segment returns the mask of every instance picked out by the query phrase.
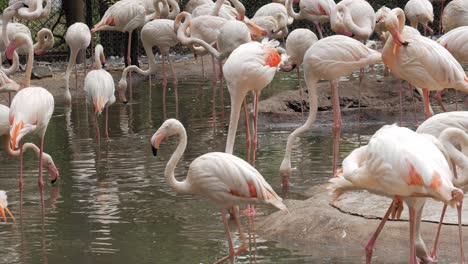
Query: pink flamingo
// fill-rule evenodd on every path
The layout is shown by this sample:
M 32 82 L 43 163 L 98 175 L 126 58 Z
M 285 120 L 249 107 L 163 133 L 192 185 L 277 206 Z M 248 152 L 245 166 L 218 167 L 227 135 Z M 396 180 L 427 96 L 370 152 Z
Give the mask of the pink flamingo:
M 233 263 L 235 255 L 240 254 L 246 247 L 243 234 L 240 229 L 240 225 L 236 210 L 235 209 L 234 217 L 238 226 L 243 245 L 235 252 L 227 221 L 225 208 L 229 208 L 248 203 L 260 203 L 269 204 L 281 210 L 287 211 L 286 206 L 282 203 L 282 198 L 278 196 L 272 188 L 258 171 L 247 162 L 233 155 L 220 152 L 213 152 L 207 153 L 193 160 L 188 169 L 186 180 L 178 181 L 175 177 L 175 169 L 186 148 L 187 142 L 187 135 L 184 127 L 177 119 L 168 119 L 161 126 L 152 137 L 150 141 L 153 153 L 156 157 L 161 142 L 166 139 L 172 136 L 176 136 L 180 139 L 176 149 L 167 163 L 164 175 L 167 184 L 177 193 L 199 195 L 206 197 L 220 208 L 229 246 L 229 255 L 215 263 L 221 263 L 228 259 Z
M 322 24 L 330 22 L 330 17 L 332 13 L 336 6 L 335 0 L 303 0 L 299 1 L 293 0 L 288 0 L 285 4 L 287 8 L 289 16 L 297 20 L 305 19 L 313 22 L 316 28 L 319 35 L 320 39 L 323 38 L 323 31 Z M 296 13 L 293 8 L 293 2 L 299 2 L 300 12 Z
M 283 180 L 283 187 L 287 188 L 289 185 L 289 178 L 291 175 L 291 153 L 296 137 L 311 129 L 316 118 L 318 105 L 317 88 L 318 82 L 322 79 L 330 81 L 332 90 L 332 102 L 334 118 L 334 123 L 333 130 L 334 134 L 333 153 L 333 171 L 335 171 L 337 166 L 339 149 L 339 140 L 341 128 L 341 117 L 338 92 L 338 78 L 369 65 L 375 64 L 381 61 L 381 54 L 369 48 L 360 42 L 352 38 L 340 35 L 336 35 L 321 39 L 313 44 L 305 53 L 303 62 L 304 66 L 304 76 L 308 89 L 310 110 L 309 115 L 304 125 L 298 128 L 288 136 L 285 153 L 280 169 Z
M 434 19 L 433 6 L 429 0 L 411 0 L 406 3 L 404 8 L 404 12 L 410 23 L 413 28 L 417 29 L 419 22 L 423 26 L 424 30 L 424 36 L 426 36 L 426 31 L 429 31 L 429 35 L 433 35 L 433 30 L 428 26 L 428 22 L 432 23 Z
M 14 222 L 15 220 L 15 219 L 13 215 L 10 211 L 8 207 L 8 204 L 6 192 L 2 190 L 0 190 L 0 214 L 4 221 L 5 222 L 7 222 L 7 218 L 5 214 L 5 210 L 7 212 Z
M 407 81 L 417 87 L 423 88 L 423 93 L 426 119 L 431 116 L 429 105 L 429 91 L 434 90 L 438 91 L 447 88 L 453 88 L 467 92 L 468 90 L 468 78 L 465 74 L 461 66 L 450 53 L 436 42 L 424 37 L 413 34 L 402 36 L 402 32 L 405 24 L 405 13 L 399 8 L 394 8 L 386 17 L 386 25 L 388 30 L 392 36 L 387 41 L 382 52 L 382 58 L 385 64 L 392 72 L 396 76 Z
M 464 0 L 454 0 L 449 2 L 442 13 L 442 19 L 441 19 L 443 30 L 446 33 L 458 27 L 464 26 L 468 26 L 468 1 Z
M 115 90 L 114 86 L 114 81 L 110 73 L 103 69 L 101 65 L 105 64 L 105 60 L 104 51 L 102 45 L 98 44 L 95 49 L 95 54 L 94 52 L 95 60 L 96 70 L 90 71 L 86 76 L 84 83 L 84 90 L 86 94 L 86 98 L 87 102 L 92 102 L 94 106 L 95 118 L 95 122 L 97 133 L 97 137 L 100 138 L 99 127 L 97 120 L 97 116 L 101 114 L 105 107 L 106 108 L 105 129 L 105 134 L 107 139 L 109 139 L 108 128 L 108 107 L 115 102 L 115 98 L 114 94 Z
M 455 187 L 452 182 L 453 175 L 446 158 L 435 143 L 435 138 L 428 136 L 423 136 L 406 128 L 386 125 L 376 132 L 367 145 L 354 150 L 343 162 L 343 169 L 338 171 L 334 178 L 330 180 L 329 190 L 335 200 L 346 191 L 363 189 L 379 195 L 394 197 L 394 200 L 388 210 L 374 234 L 366 245 L 366 263 L 370 263 L 375 242 L 390 214 L 399 216 L 404 207 L 401 201 L 405 200 L 409 208 L 410 240 L 410 264 L 416 264 L 415 229 L 420 219 L 416 219 L 416 215 L 421 211 L 424 204 L 424 197 L 429 197 L 457 207 L 459 215 L 459 231 L 461 237 L 461 209 L 463 197 L 463 191 Z

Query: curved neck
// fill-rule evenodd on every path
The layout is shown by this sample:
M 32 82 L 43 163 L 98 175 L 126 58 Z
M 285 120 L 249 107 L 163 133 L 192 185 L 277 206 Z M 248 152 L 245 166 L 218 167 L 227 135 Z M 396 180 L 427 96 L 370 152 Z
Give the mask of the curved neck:
M 303 19 L 302 13 L 296 13 L 293 8 L 293 0 L 287 0 L 286 5 L 287 11 L 289 16 L 293 17 L 293 18 L 298 20 Z
M 12 16 L 8 16 L 6 15 L 2 17 L 2 36 L 1 36 L 4 47 L 7 48 L 9 44 L 8 34 L 7 31 L 7 26 Z M 13 57 L 13 64 L 8 68 L 4 68 L 0 64 L 0 69 L 8 75 L 14 74 L 18 69 L 19 65 L 19 58 L 17 53 L 15 50 Z
M 180 12 L 180 8 L 178 2 L 174 0 L 168 0 L 169 7 L 169 13 L 168 18 L 170 19 L 174 19 Z
M 242 18 L 245 16 L 245 6 L 238 0 L 231 0 L 231 2 L 236 10 L 238 14 L 239 17 Z
M 166 166 L 165 173 L 165 179 L 167 183 L 175 192 L 180 193 L 189 193 L 190 189 L 190 185 L 188 184 L 186 180 L 182 181 L 178 181 L 175 177 L 175 169 L 186 148 L 187 142 L 187 136 L 185 130 L 183 127 L 179 133 L 179 141 L 178 145 L 176 149 L 169 160 Z
M 219 12 L 224 3 L 224 0 L 217 0 L 215 3 L 214 7 L 211 14 L 213 16 L 218 16 L 219 14 Z
M 28 53 L 28 57 L 26 69 L 24 84 L 24 87 L 30 87 L 30 83 L 32 71 L 33 62 L 34 58 L 34 52 L 33 45 L 29 44 L 27 46 Z
M 47 12 L 43 12 L 44 10 L 43 5 L 42 7 L 43 0 L 36 0 L 36 8 L 34 11 L 30 12 L 28 8 L 21 8 L 18 10 L 18 14 L 21 18 L 25 19 L 30 20 L 36 19 L 44 15 L 42 14 Z M 46 7 L 50 9 L 49 0 Z M 45 15 L 47 15 L 47 14 L 43 14 Z
M 403 10 L 399 8 L 395 8 L 395 9 L 391 10 L 396 13 L 397 18 L 399 22 L 398 30 L 400 34 L 403 32 L 405 24 L 405 20 L 406 20 L 404 11 Z
M 346 6 L 342 5 L 341 5 L 336 8 L 338 13 L 339 12 L 343 12 L 343 22 L 345 26 L 348 30 L 349 31 L 353 32 L 354 35 L 356 35 L 362 39 L 365 38 L 367 39 L 368 37 L 372 32 L 372 28 L 361 27 L 356 24 L 355 23 L 352 17 L 350 10 Z M 365 39 L 364 42 L 365 44 Z
M 177 31 L 177 37 L 181 44 L 188 46 L 199 45 L 205 48 L 208 52 L 219 60 L 223 60 L 223 56 L 213 47 L 211 45 L 200 39 L 195 38 L 187 36 L 186 33 L 191 21 L 191 15 L 185 12 L 184 12 L 178 17 L 185 18 L 185 20 L 182 24 Z
M 462 153 L 464 146 L 468 144 L 468 135 L 463 131 L 459 129 L 446 129 L 440 134 L 439 139 L 444 146 L 448 153 L 451 160 L 459 167 L 463 169 L 468 169 L 468 157 L 466 157 L 464 153 Z M 455 143 L 456 144 L 462 147 L 461 151 L 455 147 Z
M 102 67 L 101 56 L 105 56 L 103 54 L 103 50 L 101 49 L 96 49 L 94 56 L 95 61 L 96 69 L 102 69 Z
M 15 150 L 11 148 L 10 141 L 10 135 L 8 134 L 6 134 L 2 136 L 2 140 L 3 146 L 7 154 L 12 157 L 19 157 L 21 152 L 20 153 L 20 149 Z M 34 144 L 32 143 L 24 143 L 21 148 L 23 152 L 23 154 L 26 150 L 31 149 L 34 151 L 38 158 L 41 150 Z

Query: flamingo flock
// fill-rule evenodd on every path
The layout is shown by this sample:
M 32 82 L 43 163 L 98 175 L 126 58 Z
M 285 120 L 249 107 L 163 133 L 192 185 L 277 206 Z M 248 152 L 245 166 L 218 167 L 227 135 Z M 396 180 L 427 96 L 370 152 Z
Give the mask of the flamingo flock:
M 219 79 L 222 98 L 224 78 L 230 97 L 230 117 L 224 152 L 212 152 L 201 155 L 191 162 L 184 180 L 177 180 L 176 168 L 189 143 L 184 125 L 177 119 L 166 119 L 149 140 L 155 157 L 164 141 L 172 136 L 178 139 L 175 150 L 169 159 L 164 174 L 165 181 L 175 192 L 206 197 L 220 209 L 229 247 L 228 254 L 215 263 L 235 262 L 235 258 L 247 249 L 239 213 L 239 205 L 268 204 L 288 214 L 288 210 L 282 199 L 256 168 L 254 159 L 246 161 L 236 155 L 235 142 L 242 107 L 244 111 L 247 147 L 258 146 L 258 106 L 263 89 L 273 82 L 278 71 L 289 72 L 297 68 L 302 113 L 302 89 L 299 69 L 302 64 L 310 109 L 304 124 L 292 132 L 285 143 L 285 154 L 278 171 L 283 189 L 290 188 L 292 173 L 292 150 L 297 137 L 312 129 L 317 118 L 318 104 L 317 86 L 321 80 L 330 81 L 333 112 L 332 176 L 327 185 L 333 203 L 347 191 L 363 190 L 394 199 L 365 248 L 366 263 L 371 263 L 376 240 L 390 216 L 399 218 L 406 202 L 409 210 L 409 263 L 436 261 L 440 224 L 432 251 L 428 253 L 419 230 L 424 203 L 428 198 L 444 203 L 441 224 L 447 206 L 457 207 L 459 218 L 460 263 L 464 263 L 464 257 L 461 214 L 464 191 L 468 185 L 468 112 L 458 111 L 434 115 L 429 100 L 430 91 L 441 91 L 447 87 L 468 93 L 468 78 L 461 64 L 468 62 L 468 0 L 453 0 L 444 8 L 440 27 L 446 33 L 433 41 L 434 32 L 429 25 L 434 19 L 432 2 L 427 0 L 409 0 L 403 9 L 383 7 L 376 11 L 366 0 L 344 0 L 336 3 L 332 0 L 295 0 L 277 1 L 261 6 L 250 19 L 245 5 L 238 0 L 189 0 L 182 13 L 177 0 L 119 0 L 110 7 L 94 26 L 78 22 L 67 28 L 64 40 L 71 51 L 64 78 L 65 90 L 63 100 L 66 107 L 73 107 L 69 81 L 75 65 L 75 89 L 82 87 L 95 115 L 96 135 L 100 143 L 98 116 L 105 110 L 105 136 L 109 140 L 108 109 L 116 100 L 116 89 L 121 103 L 127 104 L 127 87 L 132 85 L 131 72 L 151 78 L 159 69 L 153 49 L 158 46 L 162 59 L 162 75 L 163 97 L 166 97 L 167 79 L 165 60 L 169 63 L 177 99 L 177 78 L 174 64 L 170 58 L 170 49 L 180 43 L 197 56 L 211 54 L 213 66 L 213 84 Z M 54 46 L 54 33 L 45 28 L 39 31 L 34 45 L 31 33 L 25 25 L 11 22 L 14 17 L 28 20 L 47 18 L 51 12 L 51 0 L 25 1 L 10 1 L 9 6 L 3 10 L 0 52 L 11 61 L 11 67 L 0 69 L 0 92 L 16 93 L 10 101 L 10 107 L 0 105 L 0 135 L 7 154 L 20 159 L 19 188 L 23 192 L 23 153 L 31 148 L 38 157 L 38 184 L 43 205 L 44 193 L 43 167 L 48 169 L 52 185 L 58 178 L 59 172 L 51 156 L 45 152 L 45 135 L 54 110 L 55 98 L 46 88 L 30 85 L 34 57 L 44 54 Z M 340 77 L 357 72 L 364 73 L 364 67 L 382 63 L 392 75 L 422 90 L 426 121 L 415 131 L 396 125 L 385 125 L 374 134 L 367 145 L 354 149 L 342 162 L 342 168 L 338 169 L 340 138 L 342 124 L 338 86 Z M 115 82 L 113 77 L 105 68 L 105 53 L 102 44 L 94 45 L 95 33 L 109 30 L 128 33 L 126 60 L 129 66 L 122 69 L 120 81 Z M 146 70 L 131 64 L 132 34 L 138 31 L 148 59 L 148 66 Z M 94 57 L 89 72 L 84 59 L 85 77 L 80 86 L 76 65 L 78 53 L 90 47 Z M 23 83 L 18 83 L 10 77 L 18 70 L 19 56 L 27 55 L 26 73 Z M 242 244 L 236 249 L 230 232 L 226 208 L 235 220 Z M 303 27 L 290 32 L 288 26 L 300 18 L 312 22 L 317 33 Z M 15 220 L 8 207 L 7 194 L 0 190 L 0 216 L 7 222 L 5 211 Z M 383 48 L 379 51 L 369 47 L 378 45 L 367 42 L 375 31 Z M 36 134 L 40 139 L 39 146 L 25 141 L 25 135 Z M 323 26 L 326 22 L 337 35 L 324 36 Z M 253 95 L 251 121 L 246 97 L 249 93 Z M 419 33 L 417 24 L 422 24 L 424 36 Z M 410 21 L 411 29 L 406 24 L 406 18 Z

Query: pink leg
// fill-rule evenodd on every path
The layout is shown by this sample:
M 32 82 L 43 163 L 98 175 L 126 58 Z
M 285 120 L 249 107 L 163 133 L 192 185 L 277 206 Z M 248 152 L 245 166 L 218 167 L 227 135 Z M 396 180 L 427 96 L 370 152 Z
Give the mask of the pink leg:
M 296 69 L 298 81 L 299 87 L 300 100 L 301 110 L 301 118 L 303 121 L 304 117 L 304 106 L 303 102 L 304 102 L 303 96 L 303 92 L 301 83 L 300 72 L 300 67 L 298 66 L 297 65 Z
M 244 115 L 245 119 L 246 133 L 246 139 L 247 147 L 248 149 L 251 143 L 250 130 L 250 120 L 247 107 L 247 101 L 245 96 L 243 101 Z
M 132 32 L 128 32 L 128 42 L 127 47 L 128 45 L 127 54 L 127 62 L 130 67 L 131 63 L 131 46 Z M 132 73 L 130 70 L 129 75 L 129 89 L 130 97 L 132 97 Z
M 165 55 L 162 55 L 162 64 L 163 76 L 162 85 L 164 88 L 164 90 L 167 85 L 167 75 L 165 67 Z
M 205 72 L 204 63 L 203 56 L 200 56 L 202 67 L 202 75 L 204 79 L 205 77 Z
M 93 36 L 94 36 L 92 32 L 91 37 L 91 59 L 90 57 L 91 65 L 91 70 L 95 69 L 94 68 L 94 46 L 93 41 L 94 43 Z
M 42 159 L 43 149 L 44 141 L 44 137 L 42 136 L 40 140 L 40 144 L 39 161 L 39 170 L 38 185 L 40 189 L 41 194 L 43 194 L 43 190 L 44 186 L 42 174 Z
M 227 220 L 226 213 L 225 209 L 221 209 L 221 214 L 224 225 L 225 230 L 227 237 L 229 248 L 229 253 L 228 257 L 230 261 L 230 263 L 234 263 L 235 250 L 234 249 L 232 238 L 230 234 L 230 232 Z M 225 259 L 222 259 L 222 262 L 221 262 L 221 260 L 215 263 L 222 263 L 223 261 L 224 263 Z
M 9 97 L 8 103 L 8 107 L 12 106 L 11 105 L 11 100 L 12 100 L 11 96 L 11 92 L 8 92 L 8 99 Z
M 178 85 L 178 81 L 174 67 L 171 60 L 169 56 L 168 57 L 168 61 L 171 69 L 171 73 L 173 78 L 173 82 L 174 86 L 177 86 Z
M 446 1 L 440 1 L 440 13 L 439 11 L 440 16 L 442 16 L 444 7 L 444 2 Z M 439 19 L 439 35 L 441 34 L 442 30 L 442 19 Z
M 318 22 L 314 22 L 315 25 L 318 33 L 319 35 L 319 39 L 322 39 L 323 37 L 321 28 Z
M 100 132 L 97 116 L 97 114 L 94 115 L 95 124 L 96 132 L 96 136 L 99 142 L 100 140 Z
M 460 250 L 461 258 L 460 263 L 465 263 L 464 250 L 463 244 L 462 227 L 461 219 L 462 217 L 461 212 L 462 214 L 462 207 L 463 199 L 458 206 L 457 204 L 458 220 L 459 233 L 460 245 Z
M 455 111 L 458 111 L 458 90 L 455 90 Z
M 424 88 L 423 90 L 423 94 L 425 110 L 425 115 L 426 119 L 430 118 L 432 115 L 430 111 L 429 104 L 430 104 L 429 97 L 429 90 Z
M 219 61 L 219 69 L 220 87 L 220 91 L 221 107 L 223 115 L 224 115 L 224 101 L 223 84 L 223 68 L 222 61 Z
M 403 112 L 402 108 L 403 102 L 403 94 L 402 89 L 403 91 L 402 85 L 402 81 L 400 80 L 402 79 L 398 80 L 399 86 L 399 91 L 400 107 L 400 120 L 399 124 L 400 128 L 402 126 Z
M 258 128 L 258 103 L 260 95 L 260 92 L 256 92 L 254 98 L 254 109 L 253 114 L 254 112 L 253 121 L 253 126 L 254 124 L 253 131 L 253 145 L 256 147 L 258 143 L 258 134 L 257 136 Z
M 366 263 L 369 264 L 371 263 L 371 260 L 376 240 L 383 228 L 385 224 L 388 219 L 390 214 L 392 211 L 394 203 L 394 200 L 385 214 L 376 230 L 368 242 L 365 247 L 366 255 Z
M 84 49 L 83 52 L 83 61 L 84 67 L 85 77 L 87 74 L 87 66 L 86 53 L 86 49 Z
M 415 251 L 415 232 L 414 234 L 415 226 L 415 211 L 413 207 L 412 206 L 408 206 L 409 208 L 409 212 L 410 232 L 410 264 L 417 264 L 417 261 Z
M 78 75 L 77 66 L 75 63 L 75 90 L 79 89 L 78 88 Z
M 417 112 L 415 101 L 414 95 L 414 91 L 413 87 L 409 84 L 409 88 L 411 93 L 413 108 L 414 119 L 415 121 L 415 125 L 418 125 Z
M 212 54 L 211 56 L 212 60 L 213 74 L 213 82 L 215 85 L 217 81 L 216 72 L 216 65 L 215 58 Z
M 441 107 L 444 112 L 448 112 L 447 111 L 443 103 L 442 98 L 442 90 L 438 91 L 437 91 L 435 95 L 435 97 L 437 101 Z
M 337 168 L 338 159 L 339 151 L 339 142 L 341 130 L 341 126 L 342 124 L 340 107 L 339 102 L 338 88 L 338 84 L 336 80 L 332 81 L 331 82 L 332 92 L 332 96 L 334 120 L 333 133 L 334 133 L 333 148 L 333 161 L 332 173 L 334 174 Z
M 436 236 L 434 242 L 433 248 L 431 253 L 431 257 L 434 259 L 436 259 L 437 255 L 437 249 L 439 237 L 442 225 L 443 225 L 443 221 L 445 214 L 447 206 L 447 204 L 444 204 L 441 215 L 438 227 L 436 234 Z
M 106 111 L 105 124 L 106 128 L 105 129 L 105 135 L 107 139 L 109 139 L 108 126 L 108 106 L 106 106 Z
M 20 163 L 19 180 L 19 188 L 21 194 L 23 190 L 23 141 L 21 140 L 19 144 L 20 150 Z

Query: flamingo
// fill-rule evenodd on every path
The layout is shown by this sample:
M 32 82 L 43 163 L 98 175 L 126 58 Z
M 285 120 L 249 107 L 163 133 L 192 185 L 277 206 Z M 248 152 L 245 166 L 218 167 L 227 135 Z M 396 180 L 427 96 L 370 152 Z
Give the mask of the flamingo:
M 0 45 L 0 48 L 3 52 L 9 44 L 8 33 L 8 26 L 9 22 L 17 13 L 20 8 L 27 7 L 24 3 L 20 2 L 12 4 L 5 9 L 3 10 L 2 21 L 2 44 L 4 45 Z M 14 74 L 18 69 L 19 65 L 19 59 L 18 55 L 15 50 L 13 54 L 13 60 L 12 65 L 8 68 L 4 68 L 0 66 L 1 70 L 7 74 L 8 75 Z
M 452 206 L 456 206 L 459 214 L 459 231 L 461 236 L 461 209 L 463 198 L 463 191 L 452 184 L 453 175 L 446 158 L 435 143 L 437 139 L 428 135 L 421 135 L 406 128 L 399 127 L 395 125 L 386 125 L 376 132 L 367 145 L 354 150 L 343 162 L 343 169 L 338 171 L 334 178 L 330 179 L 328 188 L 334 200 L 347 191 L 363 189 L 379 195 L 393 197 L 394 200 L 382 220 L 375 233 L 366 246 L 366 264 L 370 262 L 375 241 L 390 214 L 399 216 L 403 208 L 402 202 L 404 199 L 409 208 L 410 238 L 410 264 L 417 264 L 415 245 L 415 225 L 420 222 L 420 218 L 416 219 L 416 212 L 420 213 L 424 204 L 424 197 L 430 197 L 443 202 Z
M 385 32 L 387 32 L 387 30 L 385 26 L 385 20 L 386 14 L 388 14 L 391 10 L 391 9 L 385 6 L 380 7 L 375 14 L 376 18 L 376 25 L 374 29 L 375 33 L 376 32 L 380 39 L 382 44 L 383 47 L 384 45 L 386 40 L 385 36 Z
M 289 185 L 289 178 L 291 175 L 291 162 L 290 160 L 293 144 L 297 136 L 311 129 L 316 117 L 318 105 L 317 86 L 320 79 L 330 80 L 332 91 L 332 101 L 334 117 L 333 171 L 335 171 L 339 152 L 339 139 L 341 127 L 341 117 L 338 92 L 338 78 L 368 65 L 376 64 L 381 61 L 381 54 L 367 47 L 357 40 L 341 35 L 336 35 L 324 38 L 314 43 L 307 51 L 304 56 L 304 76 L 308 89 L 310 110 L 308 118 L 304 124 L 289 135 L 287 141 L 285 154 L 280 167 L 280 172 L 283 179 L 283 185 L 286 189 Z
M 233 51 L 223 66 L 223 70 L 230 95 L 231 101 L 231 110 L 229 128 L 225 152 L 231 154 L 233 153 L 235 139 L 241 106 L 247 93 L 250 91 L 254 93 L 253 130 L 253 144 L 257 145 L 257 132 L 258 102 L 261 91 L 272 81 L 278 68 L 287 58 L 286 54 L 280 55 L 277 50 L 278 43 L 275 41 L 265 42 L 264 43 L 250 42 L 243 44 Z M 250 136 L 249 127 L 247 130 L 247 139 L 249 142 Z
M 444 10 L 442 14 L 442 25 L 444 32 L 448 32 L 458 27 L 463 26 L 468 26 L 468 1 L 464 0 L 453 0 L 448 3 Z
M 54 44 L 54 37 L 52 31 L 46 28 L 43 28 L 37 32 L 36 37 L 36 43 L 33 45 L 34 53 L 38 56 L 43 54 L 52 48 Z M 31 37 L 31 33 L 28 27 L 23 24 L 19 23 L 8 23 L 7 29 L 7 33 L 8 39 L 13 39 L 14 35 L 20 32 L 27 34 Z M 18 48 L 18 55 L 27 55 L 27 50 L 23 48 Z M 3 46 L 2 43 L 0 43 L 0 46 Z
M 238 251 L 234 250 L 233 244 L 227 221 L 225 208 L 229 208 L 248 203 L 260 203 L 269 204 L 281 210 L 288 211 L 282 200 L 265 180 L 263 176 L 252 166 L 242 159 L 230 154 L 219 152 L 210 152 L 196 158 L 189 166 L 186 179 L 182 181 L 178 181 L 175 177 L 175 169 L 186 148 L 187 142 L 187 135 L 184 127 L 177 119 L 168 119 L 161 126 L 152 137 L 150 143 L 155 157 L 162 141 L 174 135 L 180 139 L 176 149 L 168 162 L 164 173 L 166 182 L 175 192 L 183 194 L 190 194 L 204 196 L 220 208 L 229 246 L 229 255 L 216 263 L 221 263 L 225 260 L 229 259 L 232 264 L 234 261 L 234 256 L 241 253 L 246 248 L 242 232 L 239 230 L 243 244 Z M 235 212 L 234 217 L 240 230 L 239 218 Z
M 10 0 L 9 5 L 22 2 L 26 5 L 25 6 L 18 10 L 18 15 L 17 13 L 16 17 L 28 20 L 33 20 L 38 19 L 45 18 L 49 17 L 51 10 L 52 5 L 52 1 L 50 0 L 46 0 L 46 4 L 43 8 L 43 4 L 44 0 Z
M 433 6 L 429 0 L 411 0 L 407 2 L 404 8 L 404 11 L 410 23 L 413 28 L 417 29 L 419 22 L 423 26 L 424 30 L 424 36 L 426 36 L 426 31 L 431 32 L 428 34 L 433 35 L 433 30 L 428 26 L 428 22 L 432 23 L 434 19 Z
M 27 45 L 29 52 L 26 73 L 25 88 L 19 91 L 13 99 L 11 105 L 9 113 L 10 133 L 11 138 L 10 142 L 13 148 L 17 148 L 18 144 L 22 145 L 22 138 L 28 134 L 35 134 L 39 135 L 40 139 L 39 153 L 38 157 L 39 161 L 39 169 L 38 184 L 40 188 L 41 196 L 41 201 L 43 201 L 43 185 L 42 170 L 43 160 L 44 138 L 46 130 L 54 109 L 54 98 L 47 90 L 41 87 L 30 87 L 30 77 L 34 54 L 33 51 L 31 38 L 27 35 L 23 33 L 18 33 L 11 41 L 7 49 L 6 54 L 10 60 L 15 49 L 24 45 Z M 21 192 L 23 187 L 22 170 L 20 166 L 20 179 L 19 184 Z M 20 165 L 22 162 L 23 147 L 20 146 Z M 57 178 L 51 173 L 51 182 L 54 183 Z
M 453 88 L 464 91 L 468 91 L 468 78 L 465 74 L 461 66 L 451 54 L 444 48 L 435 42 L 427 38 L 416 35 L 401 35 L 405 24 L 405 16 L 403 10 L 396 8 L 386 16 L 386 26 L 392 37 L 387 40 L 382 52 L 382 58 L 385 64 L 393 73 L 396 76 L 407 81 L 414 86 L 423 88 L 425 111 L 426 118 L 430 117 L 431 113 L 429 107 L 429 90 L 441 90 L 445 88 Z
M 278 3 L 270 3 L 265 5 L 264 5 L 257 10 L 251 20 L 254 23 L 262 28 L 266 29 L 268 22 L 272 17 L 275 22 L 276 27 L 270 28 L 269 32 L 273 33 L 268 35 L 269 38 L 282 39 L 287 36 L 289 31 L 287 26 L 292 24 L 294 19 L 288 16 L 287 8 L 282 4 Z M 267 25 L 264 23 L 267 22 Z
M 40 150 L 35 144 L 31 143 L 24 143 L 21 150 L 14 150 L 10 144 L 11 137 L 10 136 L 10 132 L 9 115 L 10 109 L 6 106 L 0 104 L 0 136 L 2 139 L 2 144 L 7 154 L 12 157 L 20 157 L 21 152 L 25 152 L 30 148 L 39 158 Z M 49 172 L 51 179 L 57 179 L 59 175 L 59 172 L 51 156 L 44 152 L 42 155 L 42 161 L 43 165 Z
M 200 5 L 193 9 L 191 13 L 193 17 L 197 17 L 203 15 L 210 15 L 219 16 L 229 20 L 232 20 L 237 18 L 242 21 L 245 15 L 245 8 L 242 3 L 238 0 L 231 0 L 234 6 L 234 7 L 229 6 L 224 4 L 226 0 L 216 0 L 215 4 L 213 2 L 205 4 Z
M 141 4 L 145 7 L 145 11 L 147 15 L 145 17 L 145 23 L 149 22 L 154 19 L 159 18 L 163 18 L 174 19 L 180 11 L 180 8 L 176 0 L 122 0 L 129 2 L 136 2 Z
M 317 36 L 312 31 L 303 28 L 299 28 L 294 30 L 288 35 L 285 46 L 288 59 L 285 63 L 280 69 L 287 72 L 292 71 L 295 67 L 297 71 L 297 76 L 299 85 L 299 89 L 301 100 L 301 114 L 303 114 L 303 99 L 301 82 L 300 77 L 300 66 L 303 61 L 304 55 L 309 48 L 318 40 Z
M 13 215 L 8 208 L 8 204 L 6 192 L 2 190 L 0 190 L 0 214 L 5 222 L 7 222 L 7 218 L 5 214 L 5 210 L 7 212 L 12 220 L 15 221 L 15 219 Z
M 435 41 L 447 49 L 459 63 L 468 63 L 468 26 L 462 26 L 454 29 L 445 34 Z
M 197 7 L 206 4 L 211 4 L 213 3 L 212 0 L 189 0 L 185 6 L 183 10 L 189 13 L 193 13 L 191 12 Z
M 320 39 L 324 37 L 322 31 L 323 31 L 322 24 L 330 21 L 331 14 L 336 7 L 336 3 L 332 0 L 320 0 L 316 1 L 312 0 L 302 0 L 299 2 L 300 12 L 296 13 L 293 8 L 293 2 L 297 2 L 294 0 L 287 0 L 285 5 L 286 5 L 288 11 L 288 15 L 292 17 L 297 20 L 306 19 L 314 23 L 318 32 Z
M 84 83 L 84 90 L 86 94 L 86 99 L 88 103 L 92 102 L 94 106 L 95 118 L 95 122 L 97 133 L 98 139 L 100 135 L 98 123 L 97 120 L 97 116 L 106 108 L 105 134 L 107 139 L 109 139 L 108 128 L 108 110 L 109 106 L 115 102 L 115 98 L 114 94 L 115 90 L 114 85 L 114 81 L 110 73 L 109 73 L 101 67 L 105 62 L 105 58 L 104 51 L 102 45 L 98 44 L 95 48 L 95 54 L 94 52 L 95 59 L 96 69 L 89 72 L 86 76 Z
M 363 43 L 365 43 L 374 30 L 376 22 L 376 19 L 374 11 L 371 5 L 366 0 L 343 0 L 337 4 L 330 14 L 330 21 L 332 30 L 338 34 L 352 36 Z
M 65 40 L 70 49 L 70 56 L 65 76 L 66 85 L 65 89 L 65 93 L 64 97 L 67 104 L 71 104 L 71 96 L 69 86 L 69 82 L 71 71 L 73 67 L 76 63 L 76 57 L 80 50 L 86 50 L 90 44 L 91 40 L 91 32 L 86 24 L 78 22 L 70 26 L 67 30 L 65 36 Z M 78 87 L 78 76 L 75 72 L 76 88 Z M 86 66 L 86 60 L 85 63 L 85 68 Z
M 260 41 L 265 38 L 272 39 L 279 39 L 277 40 L 283 39 L 288 35 L 288 31 L 287 26 L 285 22 L 287 18 L 281 13 L 277 13 L 276 15 L 270 16 L 261 16 L 253 17 L 250 21 L 266 31 L 267 32 L 266 36 L 255 36 L 255 40 Z
M 122 73 L 122 76 L 118 84 L 119 90 L 119 97 L 123 103 L 128 103 L 125 94 L 127 86 L 126 78 L 128 73 L 134 71 L 141 75 L 148 76 L 157 72 L 156 65 L 157 65 L 152 48 L 156 45 L 158 47 L 162 56 L 163 74 L 163 79 L 162 83 L 165 95 L 167 83 L 167 78 L 164 61 L 167 59 L 171 69 L 171 73 L 173 77 L 174 86 L 177 86 L 177 77 L 172 63 L 169 57 L 170 48 L 173 47 L 179 43 L 175 32 L 174 31 L 174 21 L 167 19 L 157 19 L 145 24 L 141 31 L 141 40 L 147 56 L 149 68 L 143 71 L 139 67 L 132 65 L 127 66 Z
M 131 37 L 134 30 L 143 26 L 145 22 L 145 18 L 146 12 L 144 5 L 140 3 L 132 1 L 118 1 L 107 9 L 100 22 L 97 23 L 91 30 L 92 34 L 99 31 L 107 31 L 105 30 L 113 31 L 128 32 L 127 55 L 126 53 L 128 65 L 131 65 L 130 51 L 131 51 Z
M 453 169 L 457 176 L 457 178 L 453 181 L 455 186 L 464 189 L 468 186 L 468 177 L 466 168 L 468 168 L 468 161 L 466 157 L 466 149 L 465 147 L 468 143 L 468 137 L 466 133 L 468 130 L 468 111 L 456 111 L 452 112 L 446 112 L 435 115 L 426 120 L 417 128 L 416 133 L 428 134 L 438 138 L 445 149 L 452 163 Z M 438 240 L 446 208 L 445 204 L 442 212 L 431 255 L 431 257 L 435 260 L 437 251 Z M 454 147 L 454 144 L 461 146 L 462 154 L 458 149 Z

